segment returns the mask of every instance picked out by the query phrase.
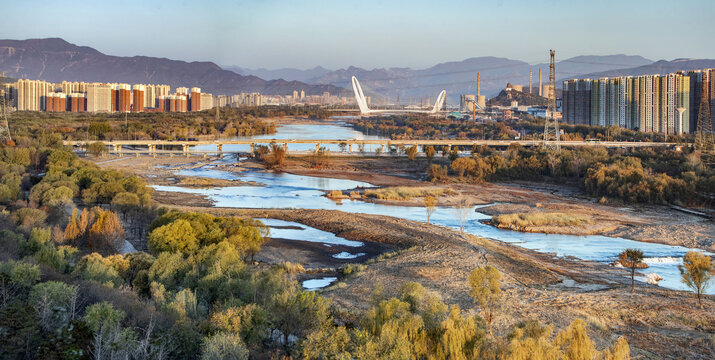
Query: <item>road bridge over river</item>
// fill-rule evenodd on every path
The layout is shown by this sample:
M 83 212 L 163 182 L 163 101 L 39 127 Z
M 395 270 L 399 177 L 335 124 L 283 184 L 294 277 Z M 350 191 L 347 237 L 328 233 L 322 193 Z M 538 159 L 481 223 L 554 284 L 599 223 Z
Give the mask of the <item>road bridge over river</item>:
M 424 146 L 447 147 L 448 152 L 454 146 L 467 150 L 476 145 L 481 145 L 499 148 L 506 148 L 513 144 L 519 144 L 526 147 L 537 147 L 544 143 L 540 140 L 388 140 L 338 139 L 246 139 L 244 140 L 209 140 L 187 141 L 153 140 L 116 140 L 103 142 L 108 148 L 109 153 L 117 154 L 156 155 L 166 154 L 173 155 L 200 155 L 247 152 L 230 149 L 225 149 L 225 145 L 248 145 L 251 152 L 259 145 L 274 143 L 281 145 L 288 151 L 288 144 L 314 144 L 316 150 L 325 145 L 339 145 L 344 144 L 345 154 L 354 154 L 354 146 L 361 147 L 369 146 L 380 149 L 384 155 L 390 148 L 397 147 Z M 653 142 L 584 141 L 559 141 L 561 147 L 590 147 L 601 146 L 609 148 L 624 148 L 628 149 L 644 147 L 673 147 L 676 143 Z M 68 140 L 63 142 L 65 145 L 82 148 L 97 141 L 72 141 Z M 291 153 L 306 153 L 306 151 L 291 151 Z

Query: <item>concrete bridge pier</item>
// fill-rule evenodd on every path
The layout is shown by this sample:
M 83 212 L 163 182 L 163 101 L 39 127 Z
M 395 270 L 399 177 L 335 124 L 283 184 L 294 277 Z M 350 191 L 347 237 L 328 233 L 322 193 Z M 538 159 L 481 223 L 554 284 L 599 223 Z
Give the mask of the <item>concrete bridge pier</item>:
M 190 156 L 190 146 L 187 144 L 183 144 L 182 147 L 182 149 L 187 158 Z
M 255 145 L 254 143 L 250 143 L 250 151 L 252 154 L 255 150 Z
M 386 144 L 382 143 L 384 144 L 381 144 L 381 153 L 384 154 L 386 149 Z
M 156 158 L 156 145 L 149 145 L 149 151 L 151 155 L 155 158 Z
M 223 144 L 217 144 L 217 152 L 218 156 L 222 156 L 223 151 L 222 148 Z
M 114 152 L 121 155 L 122 150 L 122 146 L 120 145 L 113 145 L 114 149 Z
M 288 149 L 287 148 L 287 143 L 283 143 L 283 149 L 287 154 Z
M 348 145 L 348 153 L 352 153 L 352 143 L 351 143 L 349 144 Z
M 315 151 L 318 152 L 319 150 L 320 144 L 318 143 L 316 143 Z

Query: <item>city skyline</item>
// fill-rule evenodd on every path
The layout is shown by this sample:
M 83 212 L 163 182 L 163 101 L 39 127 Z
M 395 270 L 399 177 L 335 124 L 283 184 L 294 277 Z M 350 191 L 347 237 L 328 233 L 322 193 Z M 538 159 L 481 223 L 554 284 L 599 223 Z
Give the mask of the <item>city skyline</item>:
M 622 2 L 608 1 L 599 3 L 555 1 L 535 4 L 529 1 L 500 1 L 475 4 L 463 1 L 452 1 L 446 4 L 422 1 L 392 2 L 371 1 L 350 4 L 327 2 L 317 3 L 276 1 L 272 2 L 240 1 L 236 3 L 217 0 L 207 6 L 195 7 L 191 3 L 153 2 L 46 4 L 35 1 L 16 2 L 3 5 L 8 14 L 17 14 L 0 23 L 0 38 L 16 39 L 60 37 L 70 42 L 90 46 L 106 54 L 121 56 L 145 55 L 189 61 L 212 61 L 222 66 L 275 69 L 287 67 L 305 69 L 321 66 L 332 69 L 354 66 L 366 68 L 400 67 L 423 68 L 442 62 L 481 56 L 505 57 L 533 63 L 545 62 L 544 49 L 556 48 L 562 59 L 574 56 L 620 54 L 639 55 L 653 60 L 683 58 L 715 58 L 715 50 L 705 45 L 715 26 L 708 18 L 710 11 L 687 11 L 688 21 L 678 21 L 678 26 L 658 26 L 672 20 L 677 8 L 705 9 L 711 5 L 705 0 L 690 0 L 679 3 L 678 8 L 664 0 Z M 624 37 L 622 33 L 635 33 L 639 35 Z M 659 45 L 664 42 L 673 43 L 666 48 Z M 23 26 L 32 19 L 35 26 Z

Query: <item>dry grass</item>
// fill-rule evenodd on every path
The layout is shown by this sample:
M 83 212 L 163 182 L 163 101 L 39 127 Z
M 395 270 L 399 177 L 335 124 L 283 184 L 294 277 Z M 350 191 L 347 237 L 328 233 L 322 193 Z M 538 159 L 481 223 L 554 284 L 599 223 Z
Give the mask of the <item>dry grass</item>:
M 290 274 L 303 273 L 305 272 L 305 268 L 302 264 L 294 263 L 287 261 L 286 261 L 277 265 L 277 267 L 284 270 L 285 271 Z
M 432 196 L 437 197 L 443 194 L 447 194 L 452 193 L 452 190 L 442 188 L 428 187 L 409 187 L 401 186 L 399 187 L 390 187 L 378 189 L 369 189 L 365 191 L 365 196 L 385 200 L 409 200 L 415 197 L 419 197 Z
M 591 224 L 592 220 L 588 217 L 583 215 L 574 215 L 554 212 L 554 213 L 531 212 L 529 213 L 518 213 L 498 215 L 492 217 L 491 222 L 497 226 L 503 228 L 512 228 L 521 229 L 532 226 L 576 226 L 584 224 Z

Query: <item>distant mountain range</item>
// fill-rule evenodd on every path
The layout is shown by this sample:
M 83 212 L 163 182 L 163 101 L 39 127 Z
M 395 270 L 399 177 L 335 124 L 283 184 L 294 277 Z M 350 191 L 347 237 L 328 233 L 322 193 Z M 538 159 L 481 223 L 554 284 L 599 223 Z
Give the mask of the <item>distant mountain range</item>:
M 661 60 L 647 65 L 630 68 L 617 69 L 581 75 L 577 78 L 594 78 L 605 77 L 628 76 L 636 76 L 654 74 L 664 74 L 673 73 L 679 71 L 699 70 L 709 68 L 715 68 L 715 59 L 676 59 L 671 61 Z
M 218 94 L 234 94 L 242 92 L 257 92 L 284 95 L 291 94 L 293 90 L 304 90 L 308 94 L 321 94 L 326 91 L 332 94 L 351 94 L 347 90 L 328 84 L 306 84 L 298 81 L 276 80 L 267 81 L 252 75 L 242 75 L 226 70 L 211 62 L 189 62 L 144 56 L 124 57 L 106 55 L 90 47 L 74 45 L 58 38 L 11 40 L 0 40 L 0 71 L 4 71 L 7 77 L 36 79 L 54 82 L 64 81 L 113 82 L 136 84 L 168 84 L 174 88 L 182 86 L 190 87 L 199 86 L 203 91 Z
M 353 67 L 331 71 L 321 67 L 307 70 L 289 69 L 270 70 L 262 69 L 255 70 L 231 67 L 244 75 L 256 75 L 267 79 L 280 78 L 298 80 L 313 84 L 330 84 L 341 87 L 349 87 L 352 75 L 359 79 L 364 90 L 369 94 L 386 97 L 393 103 L 399 95 L 401 103 L 427 102 L 427 98 L 435 97 L 443 88 L 447 91 L 449 101 L 457 101 L 459 94 L 476 93 L 476 73 L 481 71 L 481 93 L 490 97 L 494 96 L 505 87 L 507 82 L 528 86 L 529 78 L 529 70 L 533 70 L 533 81 L 534 91 L 538 91 L 538 68 L 542 69 L 543 83 L 548 84 L 548 63 L 531 65 L 523 61 L 497 57 L 477 57 L 459 61 L 441 63 L 425 69 L 397 68 L 380 68 L 369 70 Z M 639 56 L 617 55 L 607 56 L 580 56 L 557 62 L 557 75 L 559 79 L 576 77 L 582 74 L 651 64 L 653 61 Z
M 448 102 L 455 103 L 460 94 L 476 94 L 476 73 L 481 72 L 481 93 L 489 98 L 495 96 L 509 83 L 523 85 L 526 92 L 529 82 L 529 70 L 533 71 L 534 92 L 538 91 L 538 70 L 542 68 L 543 84 L 548 84 L 549 63 L 529 64 L 523 61 L 499 57 L 476 57 L 458 61 L 441 63 L 425 69 L 397 68 L 378 68 L 370 70 L 352 66 L 345 69 L 331 70 L 319 66 L 306 70 L 287 68 L 273 70 L 265 69 L 249 69 L 236 66 L 219 66 L 211 62 L 188 62 L 144 56 L 124 57 L 106 55 L 90 47 L 78 46 L 57 38 L 21 40 L 0 40 L 0 68 L 8 77 L 39 79 L 56 82 L 63 80 L 167 84 L 173 86 L 199 86 L 203 91 L 218 94 L 234 94 L 242 92 L 258 92 L 271 95 L 286 95 L 302 90 L 311 95 L 327 92 L 344 96 L 352 96 L 351 77 L 357 76 L 366 95 L 372 96 L 375 104 L 385 101 L 393 103 L 399 98 L 400 103 L 432 103 L 441 89 L 447 90 Z M 638 56 L 620 54 L 603 56 L 579 56 L 558 61 L 556 65 L 557 81 L 573 78 L 653 74 L 715 67 L 715 59 L 683 59 L 654 61 Z

